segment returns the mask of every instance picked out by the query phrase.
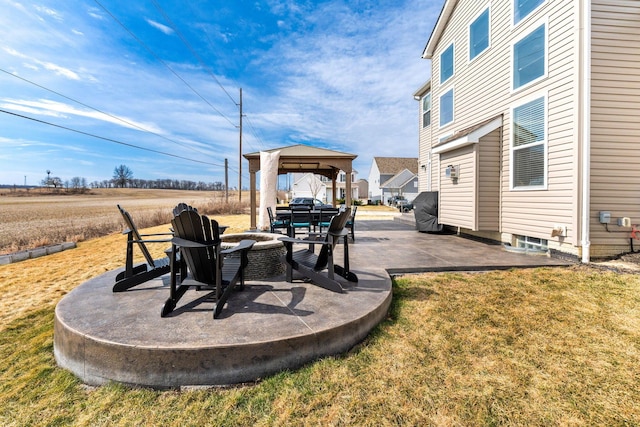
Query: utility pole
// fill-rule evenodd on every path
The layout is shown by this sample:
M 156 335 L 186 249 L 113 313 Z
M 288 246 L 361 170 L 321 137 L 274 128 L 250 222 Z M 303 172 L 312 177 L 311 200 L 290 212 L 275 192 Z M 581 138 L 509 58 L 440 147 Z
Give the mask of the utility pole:
M 228 160 L 229 159 L 225 158 L 225 203 L 228 204 L 229 202 L 229 193 L 228 188 L 229 190 L 228 173 Z
M 240 88 L 239 93 L 240 93 L 239 110 L 239 160 L 238 171 L 239 169 L 238 176 L 238 200 L 241 204 L 242 196 L 242 139 L 243 127 L 242 129 L 243 123 L 243 107 L 242 92 L 242 88 Z

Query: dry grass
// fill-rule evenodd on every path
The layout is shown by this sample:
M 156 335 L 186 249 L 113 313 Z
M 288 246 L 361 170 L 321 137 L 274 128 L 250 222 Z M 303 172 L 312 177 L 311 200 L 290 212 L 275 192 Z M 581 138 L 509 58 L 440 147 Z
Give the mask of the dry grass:
M 297 371 L 280 373 L 257 384 L 223 389 L 164 392 L 130 389 L 115 385 L 86 390 L 70 373 L 56 367 L 52 354 L 53 307 L 64 294 L 88 278 L 122 265 L 124 258 L 124 236 L 114 235 L 81 243 L 77 249 L 0 268 L 0 293 L 11 297 L 0 300 L 0 357 L 4 361 L 0 370 L 0 425 L 164 425 L 171 426 L 194 425 L 356 425 L 360 426 L 399 425 L 640 425 L 640 388 L 636 387 L 640 378 L 640 276 L 606 273 L 586 268 L 522 270 L 476 274 L 434 274 L 402 277 L 394 283 L 394 302 L 389 316 L 362 345 L 341 357 L 323 359 Z M 215 218 L 223 223 L 245 228 L 249 216 Z M 160 231 L 164 226 L 144 231 Z
M 79 195 L 30 193 L 30 197 L 24 197 L 11 193 L 0 194 L 0 254 L 31 248 L 69 241 L 80 242 L 92 238 L 122 231 L 124 226 L 121 216 L 116 207 L 117 203 L 129 211 L 138 227 L 148 227 L 168 223 L 171 218 L 171 210 L 178 202 L 184 202 L 197 207 L 205 214 L 237 214 L 246 213 L 248 202 L 238 203 L 236 194 L 230 197 L 230 203 L 226 203 L 223 192 L 208 192 L 173 190 L 99 189 L 87 194 Z M 249 201 L 247 196 L 242 199 Z

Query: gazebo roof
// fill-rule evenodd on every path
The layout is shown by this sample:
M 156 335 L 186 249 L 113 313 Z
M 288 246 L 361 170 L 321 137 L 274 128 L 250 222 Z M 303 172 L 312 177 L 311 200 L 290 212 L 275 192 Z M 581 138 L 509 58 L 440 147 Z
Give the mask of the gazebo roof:
M 345 203 L 351 205 L 351 184 L 352 162 L 358 155 L 299 144 L 283 147 L 265 150 L 269 153 L 279 152 L 278 169 L 278 174 L 295 173 L 313 173 L 327 177 L 332 180 L 333 196 L 333 202 L 335 206 L 336 179 L 340 170 L 346 172 L 346 179 L 345 183 L 346 191 Z M 251 228 L 256 229 L 256 209 L 257 205 L 256 188 L 256 173 L 261 169 L 260 160 L 260 152 L 246 153 L 242 156 L 249 161 L 251 204 L 250 208 L 251 216 Z
M 291 172 L 310 172 L 330 177 L 334 177 L 338 170 L 342 170 L 348 173 L 352 172 L 352 162 L 358 155 L 300 144 L 266 150 L 266 152 L 280 152 L 278 170 L 279 175 Z M 243 155 L 249 162 L 249 166 L 250 172 L 257 172 L 260 168 L 260 152 L 247 153 Z

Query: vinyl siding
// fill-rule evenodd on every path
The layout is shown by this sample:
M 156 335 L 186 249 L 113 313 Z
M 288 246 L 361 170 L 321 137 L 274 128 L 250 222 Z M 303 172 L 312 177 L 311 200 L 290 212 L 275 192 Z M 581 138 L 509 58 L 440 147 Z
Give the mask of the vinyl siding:
M 418 170 L 419 192 L 429 191 L 428 184 L 429 176 L 428 178 L 429 169 L 428 165 L 429 161 L 431 134 L 431 130 L 433 126 L 433 112 L 432 110 L 431 125 L 423 128 L 423 116 L 422 99 L 418 101 L 419 105 L 419 118 L 418 122 L 419 128 L 419 166 Z M 437 182 L 437 170 L 433 161 L 433 157 L 432 155 L 431 174 L 431 181 L 434 189 Z M 423 170 L 422 165 L 426 165 Z
M 616 219 L 620 217 L 630 217 L 633 224 L 640 223 L 640 51 L 640 2 L 633 0 L 592 0 L 592 51 L 591 172 L 591 234 L 592 256 L 610 255 L 612 249 L 603 247 L 608 244 L 620 251 L 629 250 L 629 229 L 616 226 Z M 608 232 L 598 220 L 598 211 L 610 211 L 612 219 Z
M 478 230 L 485 231 L 494 231 L 499 230 L 500 190 L 500 159 L 499 152 L 501 141 L 501 132 L 499 128 L 480 139 L 479 148 L 478 177 L 477 181 L 478 215 Z
M 576 107 L 578 103 L 578 90 L 574 65 L 577 61 L 578 44 L 577 37 L 579 20 L 575 9 L 577 1 L 548 2 L 519 25 L 512 27 L 511 0 L 495 0 L 491 2 L 491 44 L 489 49 L 472 61 L 468 62 L 468 24 L 489 2 L 462 0 L 457 4 L 437 46 L 432 59 L 433 129 L 433 144 L 443 136 L 468 127 L 499 114 L 503 114 L 503 131 L 494 153 L 501 170 L 499 185 L 484 189 L 480 178 L 477 196 L 457 190 L 455 198 L 445 193 L 453 191 L 449 183 L 442 181 L 439 188 L 441 192 L 440 214 L 442 223 L 455 220 L 451 225 L 468 224 L 470 229 L 496 227 L 495 231 L 548 239 L 554 224 L 568 225 L 569 240 L 576 243 L 575 208 L 577 204 L 577 186 L 575 158 L 578 138 L 576 119 Z M 534 191 L 512 191 L 510 185 L 511 107 L 533 96 L 547 96 L 548 124 L 547 189 Z M 548 76 L 529 87 L 513 92 L 511 88 L 511 56 L 512 42 L 542 24 L 546 21 L 549 45 L 547 52 Z M 439 83 L 439 55 L 453 40 L 455 44 L 455 73 L 453 79 L 442 87 Z M 452 87 L 455 91 L 454 123 L 439 129 L 439 97 Z M 472 207 L 464 209 L 465 214 L 476 213 L 478 222 L 473 218 L 461 219 L 460 205 L 473 203 Z M 490 219 L 490 212 L 495 212 L 496 200 L 490 197 L 491 192 L 497 194 L 498 218 Z M 442 153 L 441 158 L 440 177 L 445 166 L 447 153 Z M 482 178 L 482 173 L 497 174 L 482 169 L 477 177 Z M 462 177 L 469 173 L 462 171 Z
M 455 150 L 441 154 L 441 164 L 443 165 L 440 169 L 441 190 L 439 194 L 439 206 L 447 206 L 445 210 L 439 209 L 439 223 L 475 230 L 477 229 L 476 214 L 477 155 L 476 151 L 477 143 Z M 448 165 L 459 166 L 459 178 L 455 180 L 445 177 L 445 170 Z

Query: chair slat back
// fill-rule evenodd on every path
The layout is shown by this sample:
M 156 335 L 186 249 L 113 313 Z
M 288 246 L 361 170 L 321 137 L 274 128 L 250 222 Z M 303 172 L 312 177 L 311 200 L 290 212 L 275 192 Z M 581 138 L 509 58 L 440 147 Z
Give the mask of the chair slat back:
M 328 239 L 332 239 L 331 235 L 335 235 L 341 233 L 345 226 L 350 216 L 350 209 L 349 208 L 340 211 L 337 215 L 332 217 L 329 225 L 325 239 L 325 241 L 331 241 Z M 328 244 L 323 246 L 319 253 L 314 269 L 319 270 L 325 268 L 328 262 L 329 250 Z M 331 250 L 333 250 L 338 240 L 334 238 Z
M 139 245 L 139 247 L 143 254 L 147 262 L 152 268 L 155 266 L 153 258 L 142 240 L 142 237 L 136 227 L 129 213 L 125 210 L 119 205 L 117 206 L 125 222 L 127 228 L 128 228 Z
M 208 219 L 208 217 L 199 215 L 195 210 L 184 210 L 172 220 L 175 236 L 188 240 L 201 243 L 217 243 L 215 246 L 207 248 L 195 248 L 181 247 L 180 252 L 184 259 L 194 279 L 201 282 L 211 284 L 216 283 L 216 277 L 220 272 L 220 240 L 219 227 L 217 221 Z
M 299 225 L 300 226 L 305 227 L 311 224 L 311 209 L 303 207 L 302 208 L 296 207 L 297 208 L 292 208 L 291 213 L 291 224 L 295 226 Z

